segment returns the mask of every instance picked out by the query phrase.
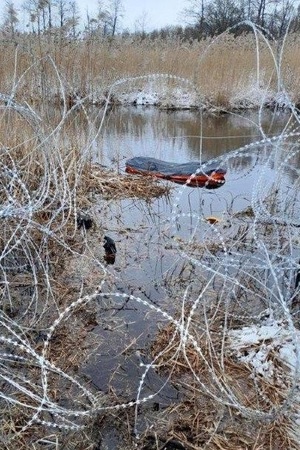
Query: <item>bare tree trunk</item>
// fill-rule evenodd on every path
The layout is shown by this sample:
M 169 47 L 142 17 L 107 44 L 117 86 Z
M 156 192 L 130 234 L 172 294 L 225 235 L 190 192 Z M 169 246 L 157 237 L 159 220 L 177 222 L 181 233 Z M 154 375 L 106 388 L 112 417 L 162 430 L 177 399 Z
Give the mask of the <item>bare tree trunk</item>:
M 261 0 L 258 7 L 257 16 L 257 23 L 263 27 L 264 27 L 265 23 L 265 16 L 266 0 Z
M 48 0 L 48 27 L 50 31 L 52 27 L 52 9 L 51 0 Z
M 117 19 L 117 16 L 115 16 L 113 20 L 112 31 L 112 38 L 115 34 L 116 30 Z

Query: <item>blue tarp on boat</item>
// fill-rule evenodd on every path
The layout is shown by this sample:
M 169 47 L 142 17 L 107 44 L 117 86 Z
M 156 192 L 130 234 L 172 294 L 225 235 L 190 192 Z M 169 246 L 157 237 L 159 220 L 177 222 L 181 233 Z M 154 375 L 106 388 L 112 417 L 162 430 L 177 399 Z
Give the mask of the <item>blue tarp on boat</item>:
M 215 164 L 217 163 L 211 164 L 195 162 L 179 163 L 169 162 L 150 157 L 138 156 L 140 157 L 134 157 L 126 161 L 126 172 L 135 174 L 150 175 L 160 178 L 165 179 L 181 184 L 187 184 L 194 187 L 200 187 L 215 188 L 219 187 L 225 183 L 224 175 L 226 174 L 226 169 Z

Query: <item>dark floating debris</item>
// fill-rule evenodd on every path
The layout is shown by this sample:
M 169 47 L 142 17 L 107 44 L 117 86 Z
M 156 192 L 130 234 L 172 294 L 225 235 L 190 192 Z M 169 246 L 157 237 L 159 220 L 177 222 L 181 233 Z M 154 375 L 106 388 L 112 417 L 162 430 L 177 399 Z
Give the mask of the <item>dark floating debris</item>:
M 93 224 L 94 223 L 92 218 L 87 214 L 82 212 L 79 212 L 77 215 L 77 227 L 78 229 L 83 228 L 86 230 L 92 228 Z
M 115 243 L 113 239 L 107 236 L 104 236 L 104 244 L 103 246 L 105 251 L 105 255 L 104 258 L 108 265 L 109 264 L 114 264 L 115 262 L 116 252 L 117 252 Z
M 178 163 L 169 162 L 153 158 L 140 156 L 132 158 L 126 161 L 126 172 L 131 174 L 150 175 L 158 178 L 165 179 L 180 184 L 186 184 L 191 187 L 204 187 L 208 189 L 215 189 L 221 187 L 225 182 L 226 169 L 215 164 L 208 164 L 196 162 Z
M 296 291 L 299 287 L 300 281 L 300 270 L 299 268 L 296 272 L 295 287 L 295 289 Z M 300 267 L 300 259 L 298 263 L 299 265 Z

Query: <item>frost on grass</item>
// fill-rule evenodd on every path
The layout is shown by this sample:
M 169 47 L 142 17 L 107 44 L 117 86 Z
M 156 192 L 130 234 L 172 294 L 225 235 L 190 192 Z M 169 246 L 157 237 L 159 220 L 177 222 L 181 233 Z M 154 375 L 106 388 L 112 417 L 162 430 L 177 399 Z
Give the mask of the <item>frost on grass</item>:
M 276 93 L 273 91 L 265 80 L 265 76 L 261 73 L 259 81 L 254 73 L 245 81 L 240 81 L 237 86 L 232 96 L 229 100 L 230 106 L 235 109 L 244 109 L 259 108 L 261 105 L 270 104 L 275 101 Z
M 140 88 L 133 87 L 130 78 L 128 78 L 128 86 L 126 86 L 126 91 L 117 90 L 113 92 L 113 101 L 118 104 L 142 106 L 157 106 L 167 109 L 204 109 L 210 112 L 215 112 L 217 108 L 221 108 L 231 110 L 237 109 L 241 110 L 252 109 L 257 109 L 262 106 L 275 107 L 282 109 L 290 109 L 292 105 L 292 100 L 294 96 L 290 97 L 288 93 L 283 90 L 277 91 L 263 72 L 257 80 L 257 75 L 254 71 L 246 79 L 241 78 L 232 90 L 224 86 L 223 93 L 218 90 L 214 90 L 208 95 L 200 86 L 196 88 L 189 80 L 185 80 L 171 76 L 169 82 L 166 81 L 166 75 L 150 74 L 144 77 L 137 77 L 137 79 L 147 79 L 143 84 L 139 82 Z
M 141 88 L 132 90 L 130 88 L 130 78 L 128 84 L 127 91 L 119 93 L 117 91 L 114 95 L 118 102 L 122 104 L 126 104 L 148 106 L 160 106 L 161 108 L 172 109 L 183 109 L 200 108 L 200 103 L 199 96 L 192 84 L 187 80 L 183 80 L 178 77 L 171 76 L 169 77 L 157 74 L 149 75 L 148 80 L 141 84 Z M 167 78 L 170 78 L 168 82 Z

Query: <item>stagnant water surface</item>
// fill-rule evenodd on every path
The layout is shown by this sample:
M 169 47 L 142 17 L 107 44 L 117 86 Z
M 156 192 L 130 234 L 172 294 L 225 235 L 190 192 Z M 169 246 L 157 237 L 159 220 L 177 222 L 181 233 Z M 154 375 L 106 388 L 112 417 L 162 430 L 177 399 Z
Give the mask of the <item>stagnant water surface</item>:
M 227 152 L 241 147 L 250 142 L 261 141 L 263 133 L 270 136 L 280 133 L 286 125 L 289 115 L 282 113 L 272 113 L 271 111 L 238 113 L 216 116 L 207 116 L 195 111 L 166 111 L 153 108 L 119 108 L 109 113 L 104 125 L 103 140 L 100 146 L 99 158 L 103 157 L 103 162 L 113 164 L 118 160 L 122 167 L 122 160 L 136 155 L 153 156 L 158 158 L 180 162 L 184 162 L 188 160 L 205 160 L 217 157 Z
M 102 227 L 109 236 L 115 240 L 117 248 L 116 263 L 108 267 L 111 277 L 110 291 L 134 295 L 172 313 L 180 303 L 184 291 L 195 274 L 193 266 L 187 270 L 181 254 L 176 249 L 176 242 L 195 239 L 204 243 L 217 238 L 203 218 L 214 215 L 225 222 L 231 216 L 255 203 L 259 193 L 274 182 L 286 143 L 282 142 L 278 151 L 274 153 L 274 143 L 256 144 L 237 154 L 231 153 L 251 143 L 257 143 L 266 138 L 282 133 L 288 121 L 288 114 L 259 111 L 213 117 L 190 111 L 163 111 L 153 108 L 120 108 L 110 112 L 107 117 L 102 132 L 94 146 L 94 160 L 123 173 L 126 159 L 136 156 L 149 156 L 175 162 L 202 161 L 219 158 L 220 163 L 228 168 L 225 185 L 215 190 L 211 190 L 173 185 L 170 196 L 150 200 L 126 199 L 109 203 L 100 200 L 95 209 Z M 136 398 L 141 378 L 145 368 L 139 364 L 151 360 L 148 345 L 157 329 L 157 324 L 162 327 L 166 322 L 161 316 L 144 305 L 126 298 L 118 299 L 108 298 L 100 308 L 101 321 L 106 321 L 106 326 L 100 325 L 97 330 L 101 344 L 85 369 L 95 385 L 104 392 L 112 390 L 125 401 Z M 163 405 L 176 401 L 179 394 L 173 387 L 151 369 L 143 382 L 142 397 L 161 390 L 155 401 Z M 292 192 L 294 179 L 293 166 L 300 164 L 294 158 L 283 167 L 287 192 Z

